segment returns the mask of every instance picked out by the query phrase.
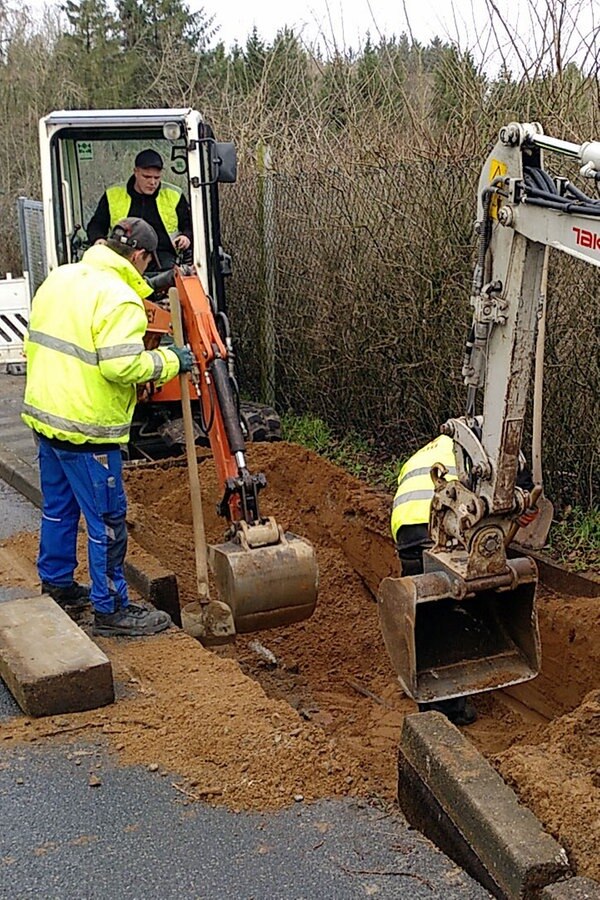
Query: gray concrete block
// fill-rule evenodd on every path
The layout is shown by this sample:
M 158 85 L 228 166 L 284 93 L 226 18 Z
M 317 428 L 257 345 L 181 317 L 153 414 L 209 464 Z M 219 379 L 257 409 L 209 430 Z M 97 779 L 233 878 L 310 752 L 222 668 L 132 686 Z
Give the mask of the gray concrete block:
M 0 604 L 0 675 L 25 713 L 36 717 L 91 709 L 114 702 L 114 691 L 111 663 L 105 655 L 93 642 L 48 595 L 14 599 Z
M 35 463 L 33 439 L 31 439 L 31 460 L 23 458 L 2 443 L 0 443 L 0 476 L 4 481 L 26 497 L 36 506 L 41 507 L 42 499 L 40 485 L 39 472 Z
M 542 888 L 572 874 L 565 850 L 547 833 L 534 815 L 519 803 L 514 793 L 465 736 L 440 713 L 430 712 L 406 717 L 400 741 L 398 799 L 407 819 L 429 837 L 496 896 L 513 900 L 538 900 Z
M 600 575 L 591 572 L 583 573 L 578 573 L 570 571 L 540 551 L 533 551 L 529 549 L 520 548 L 518 544 L 512 544 L 511 551 L 518 555 L 528 555 L 534 559 L 538 568 L 540 580 L 557 593 L 580 597 L 600 597 Z
M 545 887 L 540 896 L 540 900 L 600 900 L 600 884 L 596 881 L 583 877 L 576 877 Z
M 173 572 L 165 568 L 158 559 L 139 545 L 129 535 L 128 554 L 124 564 L 124 571 L 128 584 L 145 599 L 157 608 L 168 613 L 175 624 L 181 627 L 181 615 L 177 577 Z

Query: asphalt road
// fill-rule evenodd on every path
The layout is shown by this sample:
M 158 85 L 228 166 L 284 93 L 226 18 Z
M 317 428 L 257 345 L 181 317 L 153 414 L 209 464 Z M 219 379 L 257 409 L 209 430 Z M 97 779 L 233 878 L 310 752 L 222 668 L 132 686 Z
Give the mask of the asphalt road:
M 341 900 L 370 897 L 409 900 L 484 900 L 488 894 L 408 824 L 400 812 L 354 801 L 323 801 L 313 804 L 299 804 L 276 814 L 246 814 L 186 801 L 172 786 L 173 779 L 140 767 L 120 767 L 102 743 L 15 746 L 3 740 L 0 755 L 0 899 L 42 898 L 46 900 L 149 900 L 234 898 L 238 900 Z M 38 528 L 40 512 L 13 489 L 0 480 L 0 539 L 20 531 Z M 0 680 L 0 721 L 22 713 Z M 0 586 L 0 602 L 16 594 Z M 88 784 L 92 773 L 101 783 L 95 787 Z

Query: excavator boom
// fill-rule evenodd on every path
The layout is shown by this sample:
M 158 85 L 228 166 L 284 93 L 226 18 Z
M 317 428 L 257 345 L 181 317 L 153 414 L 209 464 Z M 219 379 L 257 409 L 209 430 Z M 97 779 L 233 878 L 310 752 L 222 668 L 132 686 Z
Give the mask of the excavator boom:
M 208 434 L 219 482 L 224 490 L 217 509 L 229 524 L 227 540 L 220 544 L 208 546 L 208 556 L 220 599 L 230 607 L 237 632 L 249 632 L 298 622 L 310 616 L 317 604 L 318 570 L 314 549 L 308 541 L 282 529 L 273 518 L 262 518 L 259 508 L 259 493 L 267 484 L 264 474 L 251 474 L 247 464 L 244 438 L 241 429 L 232 373 L 228 369 L 228 350 L 219 333 L 211 303 L 198 276 L 175 269 L 175 283 L 182 311 L 185 338 L 197 362 L 191 380 L 201 407 L 204 430 Z

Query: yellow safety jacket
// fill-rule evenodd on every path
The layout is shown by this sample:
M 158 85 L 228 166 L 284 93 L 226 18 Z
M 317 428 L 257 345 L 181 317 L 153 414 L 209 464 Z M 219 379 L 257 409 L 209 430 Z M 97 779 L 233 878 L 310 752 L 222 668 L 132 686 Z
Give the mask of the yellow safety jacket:
M 407 459 L 401 469 L 398 478 L 398 486 L 393 503 L 391 519 L 391 528 L 394 541 L 399 528 L 406 525 L 429 524 L 431 502 L 434 492 L 434 487 L 430 472 L 433 465 L 440 462 L 447 468 L 449 480 L 456 480 L 456 466 L 453 441 L 449 436 L 441 435 Z
M 176 209 L 182 194 L 176 186 L 162 182 L 156 196 L 156 204 L 159 215 L 168 234 L 178 231 L 178 219 Z M 128 217 L 132 199 L 127 189 L 127 183 L 112 185 L 106 190 L 110 219 L 110 231 L 119 220 Z
M 175 353 L 170 349 L 145 350 L 143 340 L 147 325 L 147 317 L 142 298 L 153 292 L 141 275 L 129 261 L 104 245 L 97 245 L 87 250 L 80 262 L 59 267 L 50 273 L 33 298 L 29 326 L 24 348 L 27 359 L 27 378 L 22 416 L 25 423 L 42 435 L 76 444 L 123 443 L 128 441 L 131 421 L 136 400 L 136 385 L 147 381 L 166 382 L 178 374 L 179 362 Z

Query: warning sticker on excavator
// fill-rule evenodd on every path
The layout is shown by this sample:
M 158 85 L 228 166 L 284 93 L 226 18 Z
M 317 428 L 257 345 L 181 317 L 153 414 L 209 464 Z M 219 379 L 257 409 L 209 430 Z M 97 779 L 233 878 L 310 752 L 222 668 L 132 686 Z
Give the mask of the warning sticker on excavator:
M 507 171 L 507 165 L 499 160 L 492 159 L 490 165 L 490 175 L 489 180 L 491 184 L 496 178 L 504 176 Z M 491 198 L 490 207 L 490 215 L 497 220 L 497 215 L 500 197 L 495 196 Z

